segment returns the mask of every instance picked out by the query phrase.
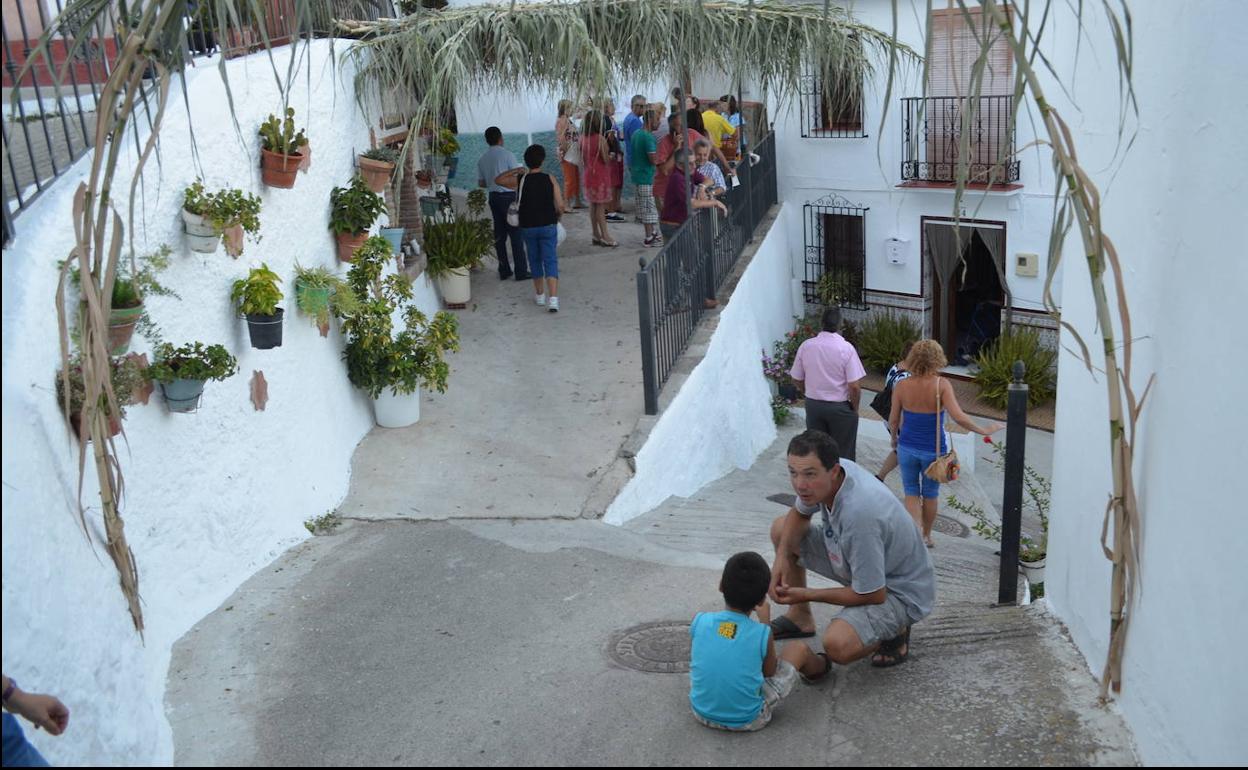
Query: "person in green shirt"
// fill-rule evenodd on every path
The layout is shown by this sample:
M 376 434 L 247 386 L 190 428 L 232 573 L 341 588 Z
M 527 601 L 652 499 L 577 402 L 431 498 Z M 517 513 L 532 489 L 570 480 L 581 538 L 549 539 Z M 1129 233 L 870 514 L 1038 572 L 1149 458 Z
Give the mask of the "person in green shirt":
M 658 212 L 654 196 L 653 185 L 656 172 L 658 143 L 653 134 L 659 123 L 658 113 L 652 109 L 647 109 L 644 114 L 643 127 L 632 134 L 629 151 L 630 174 L 633 183 L 637 185 L 637 214 L 645 230 L 645 246 L 654 247 L 662 244 L 662 239 L 658 232 Z

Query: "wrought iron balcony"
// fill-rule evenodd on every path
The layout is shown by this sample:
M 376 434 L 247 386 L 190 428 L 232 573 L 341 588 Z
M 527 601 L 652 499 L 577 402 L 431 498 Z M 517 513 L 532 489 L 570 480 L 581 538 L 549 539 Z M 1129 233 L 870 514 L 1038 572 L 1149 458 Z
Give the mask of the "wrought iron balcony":
M 982 96 L 978 97 L 934 97 L 902 99 L 903 147 L 901 174 L 903 181 L 954 183 L 960 173 L 965 173 L 967 182 L 974 184 L 1006 184 L 1018 182 L 1021 164 L 1015 158 L 1013 115 L 1013 96 Z

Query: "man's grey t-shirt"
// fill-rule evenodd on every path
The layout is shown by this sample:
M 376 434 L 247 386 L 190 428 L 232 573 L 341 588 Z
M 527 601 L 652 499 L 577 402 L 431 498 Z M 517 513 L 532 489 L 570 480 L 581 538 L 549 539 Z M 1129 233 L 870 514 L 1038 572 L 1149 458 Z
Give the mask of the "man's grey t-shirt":
M 819 537 L 826 549 L 833 574 L 827 576 L 853 589 L 857 594 L 868 594 L 884 587 L 902 601 L 912 622 L 920 620 L 932 611 L 935 598 L 935 578 L 928 550 L 913 519 L 890 490 L 870 473 L 851 461 L 843 459 L 839 462 L 845 471 L 845 480 L 837 494 L 831 512 L 822 504 L 806 507 L 799 498 L 795 503 L 796 511 L 808 518 L 817 512 L 822 512 L 822 521 L 812 523 L 808 537 Z
M 500 144 L 492 146 L 484 153 L 478 161 L 478 179 L 485 182 L 489 192 L 511 193 L 515 191 L 494 183 L 495 178 L 505 172 L 520 167 L 513 153 Z

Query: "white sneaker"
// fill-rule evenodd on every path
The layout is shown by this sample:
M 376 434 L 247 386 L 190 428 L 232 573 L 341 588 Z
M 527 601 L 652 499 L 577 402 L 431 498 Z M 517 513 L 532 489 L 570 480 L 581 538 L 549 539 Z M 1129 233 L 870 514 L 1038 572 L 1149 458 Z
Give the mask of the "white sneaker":
M 558 312 L 559 308 L 558 296 L 551 296 L 547 301 L 548 311 L 552 313 Z
M 546 295 L 544 293 L 540 293 L 535 295 L 534 300 L 536 305 L 541 306 L 545 306 L 547 303 Z

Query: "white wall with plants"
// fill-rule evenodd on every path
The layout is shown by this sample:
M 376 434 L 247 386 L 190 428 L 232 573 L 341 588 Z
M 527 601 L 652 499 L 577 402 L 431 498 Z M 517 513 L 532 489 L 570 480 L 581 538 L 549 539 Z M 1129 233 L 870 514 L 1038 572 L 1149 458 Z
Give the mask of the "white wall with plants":
M 171 764 L 174 750 L 162 700 L 172 644 L 254 572 L 309 534 L 303 523 L 332 510 L 347 492 L 351 453 L 374 423 L 369 400 L 348 382 L 337 324 L 331 323 L 326 337 L 295 305 L 295 267 L 326 267 L 342 276 L 329 226 L 330 189 L 350 183 L 358 153 L 369 147 L 368 125 L 358 110 L 345 66 L 324 39 L 297 53 L 310 58 L 309 77 L 297 77 L 288 101 L 312 148 L 310 167 L 298 174 L 291 189 L 270 188 L 260 182 L 258 126 L 283 106 L 272 67 L 286 68 L 291 49 L 226 62 L 238 127 L 229 119 L 226 88 L 213 60 L 198 60 L 186 78 L 190 120 L 181 97 L 173 98 L 161 134 L 159 163 L 149 162 L 136 196 L 131 232 L 138 256 L 170 249 L 168 266 L 156 276 L 172 295 L 147 294 L 145 305 L 154 329 L 140 327 L 129 348 L 154 360 L 153 337 L 178 345 L 197 341 L 224 346 L 238 360 L 238 374 L 208 383 L 197 412 L 169 413 L 157 387 L 148 404 L 127 406 L 118 450 L 125 487 L 122 510 L 137 569 L 146 629 L 142 640 L 135 631 L 112 564 L 105 553 L 93 473 L 82 492 L 90 541 L 76 517 L 78 445 L 56 398 L 55 377 L 60 365 L 55 299 L 59 270 L 74 241 L 70 225 L 74 191 L 90 171 L 88 155 L 17 219 L 17 237 L 4 254 L 3 363 L 3 595 L 5 672 L 30 690 L 55 693 L 71 708 L 73 727 L 60 739 L 26 731 L 55 764 Z M 258 227 L 244 239 L 241 256 L 191 251 L 180 216 L 185 188 L 199 177 L 208 191 L 234 188 L 259 199 Z M 285 314 L 281 347 L 254 349 L 231 293 L 233 284 L 264 264 L 276 275 Z M 124 143 L 117 188 L 128 191 L 135 155 L 132 142 Z M 435 311 L 437 298 L 421 278 L 416 295 L 423 311 Z M 227 683 L 205 682 L 203 686 L 223 691 Z M 122 199 L 118 215 L 129 217 Z
M 661 412 L 636 460 L 636 472 L 604 514 L 604 521 L 618 526 L 656 507 L 671 495 L 687 496 L 737 468 L 747 469 L 777 436 L 770 402 L 771 393 L 760 366 L 761 355 L 779 338 L 792 329 L 794 315 L 801 312 L 791 302 L 790 250 L 794 249 L 786 222 L 794 217 L 794 207 L 785 204 L 764 237 L 719 317 L 705 354 L 668 405 Z

